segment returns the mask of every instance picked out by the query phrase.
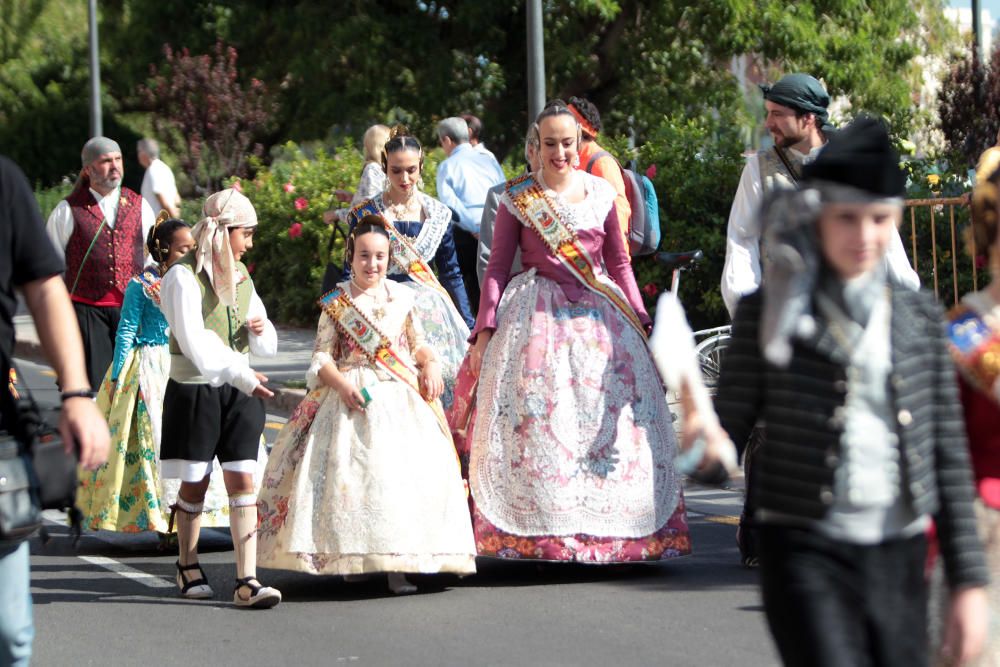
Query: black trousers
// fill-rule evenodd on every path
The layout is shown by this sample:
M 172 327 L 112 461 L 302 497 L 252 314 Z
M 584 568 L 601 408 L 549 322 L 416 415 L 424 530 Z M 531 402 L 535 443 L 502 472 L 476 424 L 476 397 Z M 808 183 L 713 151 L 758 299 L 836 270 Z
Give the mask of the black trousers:
M 92 389 L 98 391 L 105 374 L 113 361 L 115 341 L 121 311 L 119 307 L 92 306 L 74 301 L 73 306 L 79 325 L 83 343 L 87 376 Z M 69 387 L 63 389 L 76 389 Z
M 764 439 L 764 427 L 758 424 L 751 432 L 743 456 L 744 486 L 745 490 L 743 510 L 739 520 L 741 532 L 741 556 L 757 556 L 756 534 L 754 530 L 753 518 L 756 507 L 756 494 L 754 484 L 755 476 L 755 464 L 759 449 Z
M 183 384 L 170 379 L 167 384 L 164 397 L 162 439 L 160 460 L 211 461 L 217 457 L 220 464 L 238 461 L 257 461 L 260 437 L 265 428 L 266 414 L 263 402 L 260 398 L 244 394 L 229 384 L 213 387 L 207 384 Z
M 877 545 L 861 546 L 835 541 L 810 530 L 772 526 L 758 526 L 761 581 L 765 611 L 770 630 L 785 665 L 792 667 L 925 667 L 928 663 L 927 610 L 927 587 L 923 576 L 928 543 L 923 534 L 911 538 L 890 540 Z
M 478 312 L 480 297 L 480 290 L 477 271 L 478 241 L 472 234 L 462 229 L 458 225 L 453 225 L 453 234 L 458 262 L 469 300 L 472 316 L 475 317 Z

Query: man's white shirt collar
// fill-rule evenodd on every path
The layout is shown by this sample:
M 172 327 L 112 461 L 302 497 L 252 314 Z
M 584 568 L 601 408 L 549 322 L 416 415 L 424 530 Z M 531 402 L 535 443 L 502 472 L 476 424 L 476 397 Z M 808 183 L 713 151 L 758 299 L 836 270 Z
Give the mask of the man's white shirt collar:
M 92 188 L 88 188 L 97 203 L 103 214 L 108 226 L 113 227 L 115 223 L 121 194 L 121 188 L 120 186 L 109 192 L 105 197 Z

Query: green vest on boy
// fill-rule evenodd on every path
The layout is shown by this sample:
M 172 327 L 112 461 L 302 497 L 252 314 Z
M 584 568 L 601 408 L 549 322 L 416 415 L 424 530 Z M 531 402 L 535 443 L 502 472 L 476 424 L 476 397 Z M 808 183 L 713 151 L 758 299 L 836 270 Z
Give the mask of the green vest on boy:
M 236 308 L 229 308 L 220 302 L 212 287 L 210 279 L 205 271 L 195 272 L 196 258 L 194 253 L 189 253 L 176 262 L 175 266 L 183 267 L 195 274 L 202 294 L 202 313 L 205 328 L 217 334 L 224 344 L 236 351 L 245 354 L 249 354 L 249 331 L 247 325 L 247 318 L 250 301 L 253 291 L 253 285 L 246 267 L 242 262 L 236 262 L 235 267 L 242 277 L 237 286 Z M 170 340 L 170 353 L 175 356 L 183 354 L 175 337 L 171 333 Z

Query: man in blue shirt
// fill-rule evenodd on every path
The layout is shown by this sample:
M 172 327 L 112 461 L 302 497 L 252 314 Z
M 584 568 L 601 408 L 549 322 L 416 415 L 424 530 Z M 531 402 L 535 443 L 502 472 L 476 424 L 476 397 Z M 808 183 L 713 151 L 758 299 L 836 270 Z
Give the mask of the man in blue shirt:
M 462 118 L 452 117 L 442 120 L 438 125 L 437 130 L 439 142 L 448 157 L 438 165 L 436 181 L 438 199 L 453 210 L 454 236 L 457 256 L 472 310 L 477 313 L 480 294 L 476 270 L 479 230 L 484 205 L 489 189 L 505 181 L 505 176 L 498 162 L 491 156 L 474 150 L 469 141 L 469 127 Z

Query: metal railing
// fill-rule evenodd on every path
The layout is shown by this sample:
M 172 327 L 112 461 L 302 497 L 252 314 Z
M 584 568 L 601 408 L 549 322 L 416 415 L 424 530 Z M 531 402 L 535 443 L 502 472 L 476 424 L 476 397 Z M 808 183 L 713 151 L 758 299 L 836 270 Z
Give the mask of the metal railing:
M 967 269 L 971 267 L 972 290 L 978 290 L 978 267 L 976 261 L 965 252 L 965 243 L 958 230 L 960 225 L 968 223 L 968 194 L 956 197 L 946 197 L 922 199 L 910 199 L 905 201 L 905 209 L 909 218 L 910 259 L 914 270 L 921 276 L 922 282 L 926 288 L 926 277 L 931 277 L 935 296 L 940 300 L 941 279 L 943 274 L 950 273 L 942 269 L 950 268 L 953 303 L 957 303 L 962 293 L 969 290 L 963 279 Z M 938 219 L 944 217 L 947 221 L 947 235 L 942 246 L 938 245 Z M 929 240 L 930 267 L 921 272 L 922 262 L 927 262 L 927 254 L 922 247 Z M 906 217 L 904 218 L 902 233 L 905 242 Z M 956 208 L 960 219 L 956 223 Z M 926 209 L 926 214 L 920 209 Z

